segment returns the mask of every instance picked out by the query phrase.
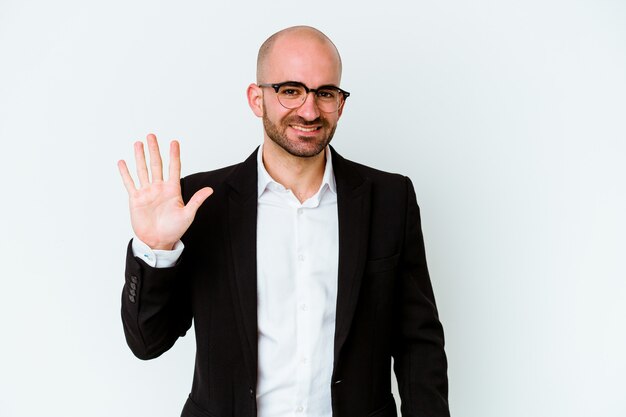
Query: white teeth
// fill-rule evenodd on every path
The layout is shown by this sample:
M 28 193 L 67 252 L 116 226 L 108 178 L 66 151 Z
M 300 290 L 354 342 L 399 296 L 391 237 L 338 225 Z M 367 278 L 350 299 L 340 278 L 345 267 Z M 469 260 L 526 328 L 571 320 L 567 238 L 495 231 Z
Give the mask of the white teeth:
M 294 126 L 296 125 L 292 126 L 294 129 L 305 132 L 312 132 L 318 129 L 316 128 L 318 127 L 306 128 L 299 126 Z

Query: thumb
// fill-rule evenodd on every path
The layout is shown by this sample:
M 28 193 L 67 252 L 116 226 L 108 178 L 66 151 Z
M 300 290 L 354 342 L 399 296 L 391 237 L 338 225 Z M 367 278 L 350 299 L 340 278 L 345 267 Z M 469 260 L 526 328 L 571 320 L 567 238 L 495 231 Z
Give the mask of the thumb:
M 209 187 L 204 187 L 196 192 L 190 199 L 185 207 L 185 210 L 191 217 L 195 217 L 195 214 L 199 208 L 208 197 L 213 193 L 213 189 Z

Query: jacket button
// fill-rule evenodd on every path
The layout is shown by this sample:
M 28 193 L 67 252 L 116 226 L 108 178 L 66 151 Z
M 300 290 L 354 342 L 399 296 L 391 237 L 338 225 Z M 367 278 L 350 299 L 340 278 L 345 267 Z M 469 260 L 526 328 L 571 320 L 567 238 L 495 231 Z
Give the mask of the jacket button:
M 135 303 L 135 297 L 133 295 L 129 295 L 129 299 L 131 303 Z
M 130 278 L 132 283 L 136 283 L 138 282 L 138 278 L 136 276 L 132 275 Z
M 131 289 L 135 290 L 137 286 L 136 283 L 132 282 L 131 283 L 130 285 Z
M 249 390 L 249 394 L 251 398 L 254 398 L 255 396 L 254 389 L 250 387 Z
M 137 295 L 136 294 L 136 291 L 133 289 L 130 290 L 130 295 L 133 296 Z

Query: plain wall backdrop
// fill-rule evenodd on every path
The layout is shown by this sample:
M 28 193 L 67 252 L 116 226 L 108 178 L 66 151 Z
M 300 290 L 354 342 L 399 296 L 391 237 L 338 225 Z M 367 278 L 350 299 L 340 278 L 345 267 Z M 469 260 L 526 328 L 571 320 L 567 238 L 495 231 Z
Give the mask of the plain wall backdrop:
M 342 87 L 352 93 L 332 144 L 345 157 L 412 177 L 420 203 L 430 271 L 447 340 L 452 415 L 459 417 L 625 417 L 626 333 L 626 3 L 622 0 L 333 1 L 299 2 L 154 1 L 0 0 L 0 277 L 0 415 L 4 417 L 178 416 L 191 386 L 194 348 L 193 331 L 157 360 L 144 362 L 135 358 L 125 344 L 119 312 L 126 244 L 132 235 L 125 191 L 115 165 L 118 158 L 133 163 L 132 143 L 154 131 L 165 149 L 171 139 L 180 139 L 184 174 L 221 167 L 243 160 L 262 139 L 261 122 L 248 110 L 245 88 L 254 81 L 256 53 L 263 39 L 278 30 L 298 23 L 316 26 L 331 37 L 342 54 L 344 65 Z

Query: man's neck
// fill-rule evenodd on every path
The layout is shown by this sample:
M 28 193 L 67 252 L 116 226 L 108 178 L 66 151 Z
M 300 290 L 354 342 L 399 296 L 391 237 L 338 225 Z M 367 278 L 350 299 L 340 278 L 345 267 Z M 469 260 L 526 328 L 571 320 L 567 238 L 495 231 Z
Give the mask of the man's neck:
M 265 169 L 273 179 L 291 191 L 301 203 L 308 199 L 318 191 L 322 181 L 324 173 L 326 160 L 324 150 L 314 157 L 298 157 L 290 154 L 270 140 L 266 138 L 264 142 L 262 158 Z

